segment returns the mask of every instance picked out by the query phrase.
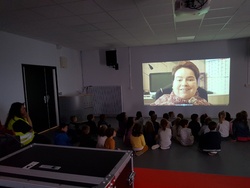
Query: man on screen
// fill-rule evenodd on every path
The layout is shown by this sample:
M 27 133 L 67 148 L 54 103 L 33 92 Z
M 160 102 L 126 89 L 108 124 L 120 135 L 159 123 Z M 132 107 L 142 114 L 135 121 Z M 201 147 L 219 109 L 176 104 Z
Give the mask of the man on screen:
M 206 99 L 200 97 L 198 90 L 198 84 L 199 74 L 200 76 L 199 70 L 195 64 L 189 61 L 185 61 L 177 64 L 172 70 L 172 74 L 174 78 L 173 83 L 173 88 L 172 86 L 173 91 L 169 94 L 164 94 L 153 103 L 151 104 L 152 106 L 161 105 L 210 105 Z

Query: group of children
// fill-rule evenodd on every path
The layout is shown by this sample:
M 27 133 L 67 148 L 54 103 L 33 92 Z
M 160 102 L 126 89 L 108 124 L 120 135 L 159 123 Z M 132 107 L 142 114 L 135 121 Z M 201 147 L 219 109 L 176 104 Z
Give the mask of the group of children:
M 247 112 L 245 111 L 238 112 L 235 119 L 233 120 L 228 112 L 222 111 L 218 113 L 218 122 L 213 121 L 207 114 L 202 114 L 200 118 L 198 114 L 192 114 L 190 121 L 184 118 L 182 114 L 178 114 L 175 118 L 174 112 L 164 113 L 162 118 L 160 122 L 161 123 L 157 122 L 157 114 L 153 111 L 149 112 L 150 119 L 143 124 L 142 129 L 142 134 L 145 141 L 145 145 L 154 149 L 160 148 L 163 149 L 169 149 L 171 145 L 171 141 L 174 140 L 178 142 L 184 146 L 192 146 L 196 142 L 198 142 L 198 146 L 200 151 L 207 153 L 210 155 L 214 155 L 221 150 L 221 140 L 227 140 L 231 139 L 234 141 L 250 141 L 250 136 Z M 132 149 L 136 151 L 137 148 L 133 144 L 133 135 L 125 133 L 133 132 L 133 127 L 139 124 L 135 117 L 134 125 L 132 127 L 130 122 L 126 124 L 130 126 L 123 128 L 125 132 L 124 136 L 127 143 L 130 137 L 130 142 L 132 145 Z M 127 122 L 131 121 L 132 117 L 128 117 Z M 121 128 L 121 124 L 119 122 L 119 128 Z
M 54 139 L 54 144 L 59 145 L 68 146 L 77 145 L 75 146 L 97 148 L 116 149 L 115 141 L 114 138 L 116 135 L 116 131 L 115 129 L 111 127 L 111 125 L 106 122 L 106 116 L 103 114 L 101 114 L 97 125 L 95 122 L 95 119 L 93 114 L 89 114 L 87 117 L 87 122 L 81 123 L 77 122 L 77 117 L 75 116 L 70 117 L 70 122 L 69 124 L 61 123 L 59 127 L 58 131 L 55 132 Z
M 83 124 L 78 124 L 75 116 L 71 117 L 71 122 L 69 126 L 61 123 L 59 131 L 55 135 L 55 144 L 62 145 L 73 145 L 72 140 L 75 140 L 81 147 L 91 147 L 111 149 L 118 149 L 116 146 L 116 132 L 118 137 L 122 138 L 124 146 L 133 150 L 135 155 L 139 156 L 146 152 L 150 148 L 154 150 L 159 148 L 163 150 L 170 149 L 173 140 L 174 140 L 184 146 L 191 146 L 197 141 L 200 151 L 210 154 L 208 155 L 214 155 L 221 150 L 221 140 L 225 140 L 232 139 L 238 141 L 246 141 L 250 140 L 249 125 L 248 127 L 247 113 L 244 111 L 238 112 L 234 121 L 230 116 L 230 114 L 223 111 L 218 113 L 218 122 L 213 121 L 207 114 L 202 114 L 199 118 L 199 114 L 192 114 L 190 120 L 184 118 L 182 114 L 178 114 L 176 118 L 174 112 L 164 113 L 162 118 L 159 124 L 157 114 L 153 111 L 149 111 L 149 119 L 144 124 L 144 119 L 141 112 L 137 111 L 136 117 L 127 117 L 125 112 L 118 114 L 116 118 L 119 126 L 117 130 L 105 121 L 106 116 L 102 114 L 97 124 L 95 123 L 94 116 L 91 114 L 87 116 L 88 121 Z

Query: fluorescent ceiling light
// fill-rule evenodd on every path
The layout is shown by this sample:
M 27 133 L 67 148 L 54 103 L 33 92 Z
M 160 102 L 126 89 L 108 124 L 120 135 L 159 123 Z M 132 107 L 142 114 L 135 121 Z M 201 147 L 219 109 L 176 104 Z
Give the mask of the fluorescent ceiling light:
M 196 37 L 194 36 L 185 36 L 181 37 L 177 37 L 178 42 L 179 41 L 188 40 L 192 40 Z

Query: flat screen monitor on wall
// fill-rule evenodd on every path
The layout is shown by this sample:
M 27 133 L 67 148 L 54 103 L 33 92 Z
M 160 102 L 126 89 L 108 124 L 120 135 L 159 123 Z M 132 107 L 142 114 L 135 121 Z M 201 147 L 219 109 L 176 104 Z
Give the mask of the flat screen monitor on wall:
M 205 105 L 229 105 L 230 77 L 230 58 L 218 58 L 216 59 L 188 60 L 180 61 L 156 62 L 146 62 L 142 64 L 143 78 L 143 97 L 144 105 L 155 105 L 182 106 Z

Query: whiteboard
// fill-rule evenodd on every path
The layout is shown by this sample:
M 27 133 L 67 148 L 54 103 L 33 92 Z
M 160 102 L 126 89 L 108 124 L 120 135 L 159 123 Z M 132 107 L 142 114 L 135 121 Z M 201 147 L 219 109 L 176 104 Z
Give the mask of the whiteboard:
M 88 89 L 89 93 L 93 95 L 93 110 L 95 115 L 103 114 L 110 115 L 116 115 L 122 112 L 122 93 L 121 86 L 93 86 Z

